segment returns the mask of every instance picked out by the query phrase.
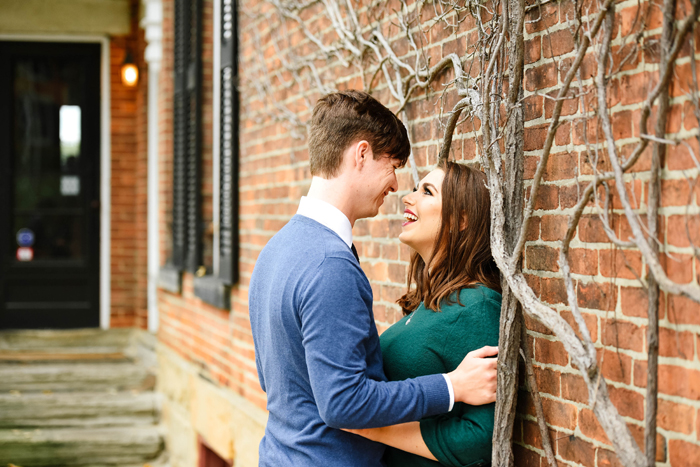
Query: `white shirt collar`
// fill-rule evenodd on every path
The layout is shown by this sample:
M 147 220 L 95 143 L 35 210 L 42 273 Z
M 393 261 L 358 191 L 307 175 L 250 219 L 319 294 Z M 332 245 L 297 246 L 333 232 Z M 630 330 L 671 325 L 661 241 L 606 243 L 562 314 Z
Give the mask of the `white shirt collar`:
M 297 214 L 307 217 L 327 227 L 340 236 L 343 241 L 351 248 L 352 243 L 352 227 L 349 220 L 339 209 L 327 202 L 314 198 L 303 196 L 298 207 Z

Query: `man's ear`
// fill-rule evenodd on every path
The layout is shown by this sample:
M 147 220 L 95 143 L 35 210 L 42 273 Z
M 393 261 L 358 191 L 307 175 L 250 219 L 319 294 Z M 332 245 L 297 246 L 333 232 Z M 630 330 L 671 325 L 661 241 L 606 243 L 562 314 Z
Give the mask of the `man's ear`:
M 366 140 L 362 140 L 355 144 L 354 158 L 356 166 L 361 169 L 363 168 L 368 159 L 372 157 L 372 152 L 369 144 Z

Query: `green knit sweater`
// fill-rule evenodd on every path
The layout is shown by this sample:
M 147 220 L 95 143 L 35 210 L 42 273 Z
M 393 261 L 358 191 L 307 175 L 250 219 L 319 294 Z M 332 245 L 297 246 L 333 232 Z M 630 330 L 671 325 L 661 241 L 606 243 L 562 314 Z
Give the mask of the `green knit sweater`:
M 385 373 L 389 380 L 396 381 L 426 375 L 454 371 L 467 353 L 487 345 L 498 346 L 501 294 L 478 284 L 475 288 L 464 288 L 459 293 L 459 301 L 449 305 L 441 305 L 441 312 L 434 312 L 425 308 L 422 303 L 416 310 L 385 331 L 380 337 Z M 385 457 L 388 467 L 476 466 L 490 464 L 495 404 L 472 406 L 457 402 L 451 412 L 421 420 L 420 425 L 422 436 L 427 446 L 440 463 L 392 448 L 387 449 Z

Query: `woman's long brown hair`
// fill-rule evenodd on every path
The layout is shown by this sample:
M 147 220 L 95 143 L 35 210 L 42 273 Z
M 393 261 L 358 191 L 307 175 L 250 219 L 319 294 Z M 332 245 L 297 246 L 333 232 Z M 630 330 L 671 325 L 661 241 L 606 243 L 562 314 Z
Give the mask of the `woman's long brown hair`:
M 440 305 L 449 305 L 459 300 L 458 296 L 452 297 L 453 293 L 467 287 L 473 287 L 478 282 L 491 289 L 501 292 L 500 275 L 491 253 L 490 244 L 490 197 L 486 186 L 487 180 L 484 173 L 472 167 L 454 162 L 445 161 L 437 167 L 446 173 L 441 187 L 442 197 L 441 224 L 432 256 L 429 260 L 428 274 L 423 258 L 417 253 L 413 252 L 410 263 L 407 281 L 408 291 L 396 302 L 402 307 L 404 315 L 411 313 L 423 302 L 426 308 L 436 311 L 440 311 Z

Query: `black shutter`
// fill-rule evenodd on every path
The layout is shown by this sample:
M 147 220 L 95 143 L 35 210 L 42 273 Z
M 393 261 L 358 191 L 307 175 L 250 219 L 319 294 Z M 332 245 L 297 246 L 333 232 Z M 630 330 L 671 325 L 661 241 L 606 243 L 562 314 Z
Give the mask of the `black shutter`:
M 235 0 L 221 0 L 221 26 L 220 95 L 220 171 L 219 254 L 219 278 L 230 285 L 238 281 L 238 272 L 239 239 L 238 234 L 238 170 L 239 148 L 238 144 L 239 100 L 237 85 L 238 81 L 238 67 L 237 5 Z
M 201 76 L 202 9 L 201 0 L 175 0 L 175 11 L 174 79 L 175 83 L 174 98 L 174 151 L 173 174 L 173 265 L 179 269 L 187 269 L 193 272 L 201 265 L 202 244 L 201 239 Z

